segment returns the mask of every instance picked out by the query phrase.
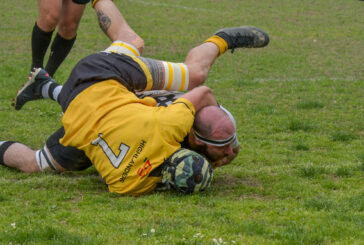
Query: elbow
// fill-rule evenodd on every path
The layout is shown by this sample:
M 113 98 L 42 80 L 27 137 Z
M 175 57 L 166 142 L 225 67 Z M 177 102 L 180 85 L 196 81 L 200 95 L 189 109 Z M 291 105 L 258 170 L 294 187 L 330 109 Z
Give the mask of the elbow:
M 210 96 L 212 95 L 212 91 L 211 88 L 210 88 L 206 86 L 201 86 L 197 88 L 200 89 L 202 94 L 205 96 Z

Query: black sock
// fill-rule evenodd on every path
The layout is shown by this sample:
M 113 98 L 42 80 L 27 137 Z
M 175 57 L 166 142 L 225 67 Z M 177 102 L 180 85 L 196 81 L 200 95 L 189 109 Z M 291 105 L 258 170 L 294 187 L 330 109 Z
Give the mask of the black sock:
M 53 41 L 51 48 L 51 53 L 47 64 L 45 69 L 49 74 L 52 78 L 58 68 L 67 56 L 69 53 L 76 39 L 76 36 L 73 38 L 69 40 L 65 39 L 58 34 L 60 33 L 57 33 L 57 34 Z
M 44 57 L 49 46 L 50 42 L 52 38 L 53 31 L 49 32 L 45 32 L 38 27 L 37 23 L 34 24 L 31 40 L 32 50 L 32 64 L 31 69 L 35 67 L 42 67 L 43 69 L 43 63 Z
M 5 141 L 0 143 L 0 165 L 2 165 L 6 166 L 4 162 L 4 155 L 6 151 L 12 144 L 17 143 L 13 141 Z

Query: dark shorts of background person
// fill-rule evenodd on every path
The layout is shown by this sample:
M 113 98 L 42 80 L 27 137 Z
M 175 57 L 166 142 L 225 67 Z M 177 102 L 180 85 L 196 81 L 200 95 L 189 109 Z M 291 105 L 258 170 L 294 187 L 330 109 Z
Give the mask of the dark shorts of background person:
M 86 4 L 90 2 L 92 0 L 72 0 L 74 3 L 79 4 Z
M 59 96 L 59 102 L 64 112 L 73 99 L 82 91 L 95 83 L 104 81 L 110 79 L 116 80 L 126 87 L 130 91 L 132 92 L 145 90 L 147 83 L 147 77 L 140 65 L 129 56 L 128 55 L 103 52 L 99 52 L 90 55 L 82 59 L 73 69 L 68 79 L 64 85 Z
M 49 137 L 46 143 L 47 148 L 57 163 L 67 170 L 72 171 L 78 171 L 86 169 L 92 166 L 92 162 L 88 158 L 83 151 L 78 149 L 74 147 L 66 147 L 59 143 L 59 140 L 64 136 L 65 132 L 63 127 L 62 127 Z

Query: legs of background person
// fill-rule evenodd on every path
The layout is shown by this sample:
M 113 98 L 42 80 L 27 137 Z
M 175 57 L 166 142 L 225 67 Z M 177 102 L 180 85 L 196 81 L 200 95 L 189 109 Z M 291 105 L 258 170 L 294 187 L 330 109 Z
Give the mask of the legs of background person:
M 49 58 L 45 69 L 46 69 L 49 75 L 53 77 L 55 72 L 67 56 L 71 50 L 76 39 L 77 31 L 78 27 L 84 11 L 86 4 L 77 4 L 70 0 L 63 0 L 63 2 L 60 14 L 58 25 L 58 31 L 53 41 Z
M 115 4 L 110 0 L 99 0 L 94 3 L 94 8 L 96 12 L 98 19 L 100 27 L 109 38 L 112 42 L 119 40 L 131 44 L 137 48 L 140 54 L 142 54 L 144 47 L 144 41 L 128 24 L 120 12 Z
M 62 0 L 55 0 L 51 1 L 45 0 L 38 0 L 38 9 L 39 15 L 37 20 L 34 26 L 31 39 L 32 51 L 32 62 L 31 69 L 35 67 L 43 67 L 43 60 L 49 45 L 51 41 L 53 32 L 57 25 L 60 16 L 62 5 Z

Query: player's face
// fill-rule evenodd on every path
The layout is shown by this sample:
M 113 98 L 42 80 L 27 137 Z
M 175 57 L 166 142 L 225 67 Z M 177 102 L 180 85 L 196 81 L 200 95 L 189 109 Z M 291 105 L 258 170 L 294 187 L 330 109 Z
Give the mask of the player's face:
M 217 161 L 229 156 L 229 155 L 233 154 L 233 150 L 232 143 L 231 143 L 224 146 L 220 146 L 206 145 L 205 151 L 205 155 L 211 160 L 213 161 Z

